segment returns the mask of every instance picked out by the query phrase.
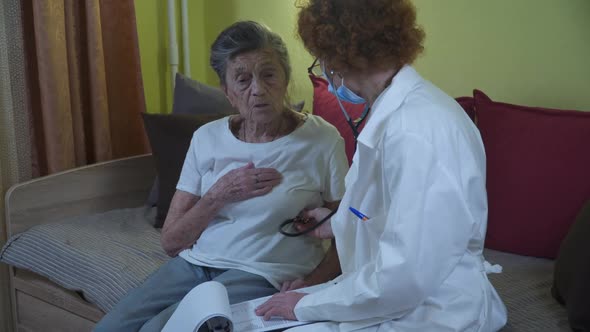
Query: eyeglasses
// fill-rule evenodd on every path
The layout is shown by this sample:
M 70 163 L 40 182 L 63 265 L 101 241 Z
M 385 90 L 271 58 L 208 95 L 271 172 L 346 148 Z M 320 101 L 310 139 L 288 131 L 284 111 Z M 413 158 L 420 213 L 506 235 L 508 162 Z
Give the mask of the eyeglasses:
M 324 71 L 320 62 L 318 58 L 315 58 L 311 66 L 307 68 L 308 74 L 312 75 L 316 77 L 322 77 L 329 80 L 333 78 L 335 74 L 336 75 L 341 78 L 340 74 L 332 70 L 328 71 Z
M 320 77 L 324 75 L 324 74 L 319 61 L 318 58 L 315 58 L 311 66 L 307 68 L 308 74 L 313 75 L 317 77 Z

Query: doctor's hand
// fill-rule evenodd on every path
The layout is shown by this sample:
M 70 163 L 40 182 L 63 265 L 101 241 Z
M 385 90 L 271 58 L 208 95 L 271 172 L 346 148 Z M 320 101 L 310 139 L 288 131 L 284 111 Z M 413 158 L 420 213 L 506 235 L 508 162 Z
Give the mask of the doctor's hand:
M 253 163 L 250 162 L 244 166 L 230 171 L 221 177 L 211 188 L 207 194 L 212 195 L 213 199 L 218 200 L 224 203 L 231 203 L 245 200 L 251 198 L 264 195 L 268 193 L 282 181 L 282 175 L 275 168 L 255 168 Z
M 324 219 L 332 210 L 325 208 L 315 208 L 315 209 L 303 211 L 301 215 L 309 220 L 307 223 L 296 223 L 295 225 L 296 229 L 300 232 L 305 230 L 315 225 L 319 221 Z M 306 235 L 322 239 L 330 239 L 334 238 L 331 225 L 331 219 L 330 219 L 314 230 Z
M 272 317 L 282 317 L 289 320 L 297 320 L 294 311 L 296 305 L 307 293 L 290 292 L 285 293 L 277 293 L 272 296 L 269 300 L 259 306 L 255 310 L 256 315 L 260 316 L 264 316 L 264 320 L 268 320 Z

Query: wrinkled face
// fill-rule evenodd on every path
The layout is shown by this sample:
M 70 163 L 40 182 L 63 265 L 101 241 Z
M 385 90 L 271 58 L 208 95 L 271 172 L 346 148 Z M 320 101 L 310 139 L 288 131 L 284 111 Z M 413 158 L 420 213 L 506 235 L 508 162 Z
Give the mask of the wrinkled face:
M 285 73 L 275 52 L 269 49 L 262 49 L 240 54 L 228 62 L 226 73 L 226 83 L 222 87 L 229 101 L 240 113 L 245 118 L 263 122 L 271 120 L 282 112 L 288 84 Z

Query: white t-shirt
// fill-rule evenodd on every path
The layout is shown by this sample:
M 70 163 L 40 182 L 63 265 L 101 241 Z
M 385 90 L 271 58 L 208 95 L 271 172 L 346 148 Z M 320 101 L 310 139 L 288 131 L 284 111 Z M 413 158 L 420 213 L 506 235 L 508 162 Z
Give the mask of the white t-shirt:
M 279 225 L 287 219 L 295 217 L 302 209 L 322 206 L 324 201 L 339 201 L 344 193 L 344 177 L 348 169 L 343 140 L 335 128 L 317 116 L 309 115 L 305 122 L 290 134 L 268 143 L 248 143 L 238 140 L 229 129 L 229 117 L 211 122 L 199 128 L 194 134 L 181 173 L 177 189 L 202 197 L 218 179 L 228 172 L 252 161 L 255 167 L 275 168 L 283 175 L 282 182 L 267 195 L 229 204 L 222 208 L 192 247 L 181 252 L 180 256 L 193 264 L 225 269 L 237 269 L 260 275 L 278 288 L 283 281 L 305 276 L 314 269 L 325 255 L 320 241 L 307 236 L 286 237 L 278 232 Z

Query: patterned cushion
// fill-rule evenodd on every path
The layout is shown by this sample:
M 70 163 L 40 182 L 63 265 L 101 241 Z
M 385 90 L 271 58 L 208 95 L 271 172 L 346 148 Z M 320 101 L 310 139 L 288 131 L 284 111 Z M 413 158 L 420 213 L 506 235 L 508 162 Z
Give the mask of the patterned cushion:
M 564 331 L 570 331 L 565 309 L 555 301 L 551 295 L 551 288 L 553 281 L 553 260 L 523 256 L 487 249 L 484 253 L 485 258 L 492 264 L 500 264 L 503 268 L 503 272 L 499 274 L 489 274 L 488 277 L 508 309 L 508 323 L 502 331 L 550 331 L 555 332 Z
M 155 208 L 142 207 L 133 209 L 119 209 L 100 214 L 72 218 L 61 223 L 41 225 L 15 235 L 9 239 L 0 253 L 0 261 L 19 268 L 26 269 L 43 276 L 68 290 L 81 291 L 85 299 L 94 304 L 107 313 L 129 290 L 138 286 L 155 270 L 169 258 L 160 247 L 160 234 L 151 224 L 155 216 Z

